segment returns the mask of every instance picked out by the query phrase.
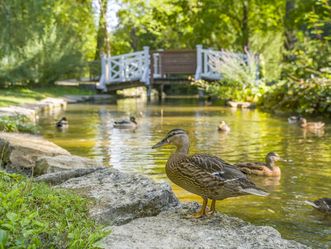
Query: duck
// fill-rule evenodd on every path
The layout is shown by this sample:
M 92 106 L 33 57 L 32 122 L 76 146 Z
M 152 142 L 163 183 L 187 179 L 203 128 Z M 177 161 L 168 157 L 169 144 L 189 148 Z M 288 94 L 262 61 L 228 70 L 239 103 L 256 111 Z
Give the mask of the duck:
M 131 116 L 129 119 L 129 121 L 127 120 L 115 121 L 113 125 L 114 128 L 125 129 L 133 129 L 137 128 L 138 125 L 136 121 L 135 117 Z
M 295 124 L 299 122 L 301 117 L 299 116 L 292 116 L 288 117 L 288 123 L 291 124 Z
M 226 121 L 221 121 L 218 126 L 218 131 L 223 132 L 228 132 L 232 129 L 224 122 Z
M 325 123 L 323 122 L 306 122 L 308 121 L 304 118 L 300 118 L 299 123 L 300 123 L 300 127 L 305 129 L 318 130 L 324 129 L 325 125 Z
M 308 201 L 310 200 L 304 201 L 308 204 L 312 206 L 318 210 L 327 214 L 330 214 L 331 216 L 331 198 L 323 198 L 313 201 Z
M 186 131 L 177 128 L 169 131 L 162 140 L 153 146 L 151 147 L 154 149 L 168 145 L 174 145 L 176 148 L 175 152 L 170 155 L 165 166 L 166 176 L 174 183 L 185 190 L 202 197 L 203 201 L 202 208 L 191 216 L 195 218 L 200 218 L 208 215 L 212 215 L 215 211 L 216 201 L 225 199 L 231 197 L 235 197 L 250 194 L 260 196 L 266 196 L 269 194 L 258 187 L 246 177 L 247 176 L 236 167 L 215 156 L 207 154 L 197 154 L 189 155 L 189 137 Z M 208 202 L 208 198 L 212 200 L 209 212 L 206 211 Z
M 237 167 L 244 173 L 254 175 L 270 177 L 280 177 L 281 175 L 281 171 L 279 167 L 275 164 L 276 162 L 281 160 L 284 161 L 277 153 L 273 152 L 270 152 L 266 155 L 265 162 L 245 162 L 234 164 Z
M 59 128 L 65 128 L 69 126 L 69 125 L 68 121 L 66 117 L 62 117 L 59 121 L 56 122 L 56 127 Z

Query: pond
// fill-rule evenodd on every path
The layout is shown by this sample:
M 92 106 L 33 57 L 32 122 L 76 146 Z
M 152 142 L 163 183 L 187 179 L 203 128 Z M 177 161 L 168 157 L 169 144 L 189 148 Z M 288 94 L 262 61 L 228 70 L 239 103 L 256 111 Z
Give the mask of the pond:
M 156 150 L 151 149 L 168 131 L 174 128 L 182 128 L 188 131 L 191 141 L 190 153 L 202 152 L 218 156 L 231 163 L 246 161 L 264 161 L 265 156 L 269 151 L 274 151 L 284 158 L 293 161 L 289 163 L 278 163 L 282 171 L 281 179 L 265 178 L 253 178 L 256 184 L 272 193 L 267 197 L 246 196 L 235 198 L 231 198 L 217 202 L 217 210 L 232 216 L 238 217 L 258 225 L 269 225 L 279 230 L 284 238 L 293 239 L 316 248 L 331 248 L 331 219 L 305 204 L 304 200 L 313 200 L 324 197 L 331 197 L 331 125 L 329 121 L 324 134 L 306 133 L 296 125 L 288 124 L 286 118 L 276 116 L 256 110 L 238 109 L 216 106 L 207 106 L 197 100 L 169 100 L 159 104 L 148 104 L 144 101 L 139 99 L 123 99 L 114 104 L 101 105 L 93 104 L 75 104 L 69 105 L 65 113 L 60 113 L 55 116 L 42 116 L 40 120 L 41 132 L 45 138 L 67 149 L 73 154 L 97 159 L 108 165 L 126 172 L 138 172 L 149 176 L 157 181 L 169 181 L 166 176 L 164 167 L 168 157 L 174 148 L 170 147 L 163 147 Z M 111 126 L 114 121 L 128 117 L 135 114 L 140 125 L 135 131 L 115 129 Z M 175 185 L 171 184 L 177 196 L 181 201 L 192 200 L 201 202 L 200 198 L 181 189 Z M 55 120 L 65 115 L 70 123 L 68 130 L 60 132 L 54 128 Z M 218 122 L 225 120 L 231 128 L 230 132 L 226 134 L 217 132 Z

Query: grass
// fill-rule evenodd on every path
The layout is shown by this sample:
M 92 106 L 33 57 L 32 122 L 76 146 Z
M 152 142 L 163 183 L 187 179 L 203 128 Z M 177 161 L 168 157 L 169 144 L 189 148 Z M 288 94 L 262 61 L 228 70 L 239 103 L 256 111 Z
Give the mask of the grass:
M 32 88 L 22 87 L 15 87 L 4 89 L 0 89 L 0 107 L 8 106 L 13 105 L 19 105 L 25 103 L 32 103 L 45 98 L 50 97 L 61 97 L 65 95 L 88 95 L 95 94 L 95 91 L 86 89 L 82 89 L 76 86 L 49 86 L 45 87 Z
M 9 248 L 82 248 L 98 248 L 98 241 L 109 233 L 99 226 L 92 220 L 88 217 L 88 207 L 92 204 L 90 200 L 86 199 L 68 191 L 57 189 L 53 189 L 43 183 L 35 183 L 26 177 L 14 174 L 10 174 L 0 171 L 0 249 Z

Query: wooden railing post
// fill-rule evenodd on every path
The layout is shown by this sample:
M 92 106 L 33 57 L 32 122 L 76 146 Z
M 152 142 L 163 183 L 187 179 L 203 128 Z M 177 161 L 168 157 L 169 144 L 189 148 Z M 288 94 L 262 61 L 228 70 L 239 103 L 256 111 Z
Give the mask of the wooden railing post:
M 152 87 L 150 83 L 150 76 L 151 78 L 150 71 L 150 57 L 149 48 L 148 46 L 144 46 L 143 48 L 144 54 L 144 67 L 145 65 L 144 72 L 145 76 L 144 81 L 147 87 L 147 99 L 150 100 L 151 96 L 151 87 Z
M 103 53 L 101 56 L 101 74 L 99 82 L 98 89 L 103 90 L 107 89 L 106 88 L 106 67 L 105 69 L 106 65 L 105 56 Z
M 195 80 L 197 80 L 201 79 L 202 67 L 202 45 L 198 45 L 196 46 L 197 58 L 197 64 L 195 76 Z

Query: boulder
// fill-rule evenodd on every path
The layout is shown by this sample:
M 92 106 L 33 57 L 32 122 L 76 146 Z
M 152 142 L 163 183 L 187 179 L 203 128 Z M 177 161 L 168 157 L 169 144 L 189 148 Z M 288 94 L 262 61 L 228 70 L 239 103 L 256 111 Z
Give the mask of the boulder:
M 34 174 L 36 175 L 40 175 L 48 173 L 51 173 L 59 171 L 77 169 L 89 168 L 102 167 L 101 163 L 95 160 L 87 158 L 71 155 L 60 155 L 52 157 L 48 156 L 39 157 L 36 162 L 35 165 Z
M 48 173 L 34 178 L 33 180 L 36 182 L 43 182 L 47 183 L 51 185 L 58 185 L 72 178 L 80 177 L 85 175 L 90 174 L 98 170 L 104 169 L 104 167 L 100 167 L 98 168 L 83 168 L 60 171 L 52 173 Z
M 241 249 L 261 249 L 272 248 L 295 249 L 304 249 L 308 247 L 297 242 L 283 239 L 278 231 L 271 227 L 265 226 L 256 226 L 243 221 L 237 218 L 230 217 L 224 214 L 218 213 L 211 217 L 199 219 L 187 218 L 187 208 L 176 208 L 178 209 L 165 211 L 154 217 L 149 217 L 137 219 L 127 224 L 120 226 L 110 226 L 111 234 L 104 238 L 100 243 L 103 249 L 125 249 L 129 248 L 142 249 L 156 248 L 161 249 L 187 249 L 191 248 L 226 249 L 232 248 Z
M 140 217 L 153 216 L 170 207 L 178 205 L 178 201 L 167 183 L 156 183 L 150 179 L 139 174 L 134 174 L 124 173 L 112 168 L 106 168 L 81 177 L 70 179 L 57 187 L 76 190 L 80 194 L 95 199 L 95 204 L 90 210 L 91 217 L 104 224 L 123 224 Z
M 70 155 L 68 151 L 60 147 L 53 143 L 46 140 L 41 137 L 33 135 L 28 134 L 16 133 L 8 133 L 0 132 L 0 166 L 4 167 L 7 169 L 11 169 L 24 172 L 29 171 L 35 166 L 35 162 L 41 157 L 47 156 Z

